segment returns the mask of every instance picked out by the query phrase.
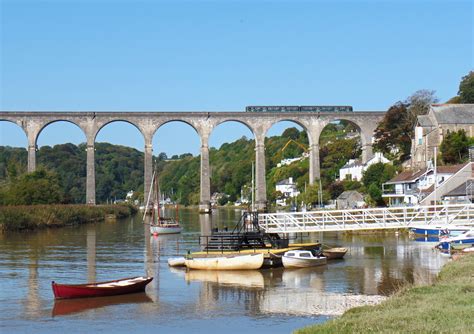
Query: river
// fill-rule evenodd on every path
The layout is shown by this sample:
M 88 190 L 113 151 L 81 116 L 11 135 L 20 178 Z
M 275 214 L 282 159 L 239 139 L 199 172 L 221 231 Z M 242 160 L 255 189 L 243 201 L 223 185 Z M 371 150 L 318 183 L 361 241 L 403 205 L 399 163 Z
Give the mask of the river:
M 350 249 L 345 259 L 330 263 L 323 267 L 287 270 L 281 268 L 242 272 L 188 272 L 167 267 L 168 257 L 199 249 L 199 234 L 208 232 L 211 227 L 233 226 L 242 213 L 238 210 L 217 210 L 211 215 L 199 215 L 195 210 L 182 209 L 180 213 L 184 228 L 183 234 L 153 237 L 142 223 L 140 215 L 122 220 L 113 220 L 102 223 L 25 233 L 11 233 L 0 235 L 0 333 L 83 333 L 87 332 L 142 333 L 203 333 L 208 332 L 243 333 L 288 333 L 303 326 L 328 320 L 353 305 L 375 302 L 407 283 L 430 283 L 446 260 L 431 249 L 433 244 L 412 241 L 405 233 L 386 232 L 382 235 L 349 235 L 340 233 L 312 234 L 304 236 L 305 241 L 320 241 L 329 245 L 340 245 Z M 53 280 L 62 283 L 73 283 L 108 280 L 141 275 L 153 276 L 154 280 L 147 286 L 146 294 L 138 294 L 94 299 L 54 301 L 51 286 Z

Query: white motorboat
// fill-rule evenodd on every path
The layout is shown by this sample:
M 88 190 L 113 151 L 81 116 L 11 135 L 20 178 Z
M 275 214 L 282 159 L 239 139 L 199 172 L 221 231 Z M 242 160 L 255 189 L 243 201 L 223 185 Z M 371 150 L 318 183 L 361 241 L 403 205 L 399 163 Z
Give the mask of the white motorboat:
M 263 264 L 264 258 L 263 254 L 259 253 L 259 254 L 242 255 L 225 257 L 200 258 L 186 259 L 185 262 L 186 267 L 190 269 L 211 270 L 243 270 L 260 269 Z
M 295 250 L 291 251 L 285 252 L 282 258 L 283 266 L 286 268 L 298 268 L 311 267 L 323 265 L 327 264 L 327 258 L 322 256 L 315 256 L 311 251 L 305 250 Z

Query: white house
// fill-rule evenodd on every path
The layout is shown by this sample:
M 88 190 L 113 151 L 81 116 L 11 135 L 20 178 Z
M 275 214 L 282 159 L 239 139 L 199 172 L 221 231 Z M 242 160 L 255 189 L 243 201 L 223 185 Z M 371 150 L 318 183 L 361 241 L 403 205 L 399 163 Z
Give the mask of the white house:
M 434 191 L 435 175 L 433 166 L 431 164 L 426 168 L 403 171 L 387 182 L 382 185 L 383 197 L 388 199 L 390 206 L 409 205 L 416 205 L 427 196 Z M 448 179 L 466 166 L 466 164 L 457 164 L 459 165 L 445 166 L 438 166 L 436 175 L 437 183 L 437 188 L 440 188 Z
M 388 163 L 391 161 L 385 158 L 381 152 L 376 152 L 373 158 L 369 160 L 366 164 L 362 164 L 360 160 L 356 159 L 351 159 L 339 170 L 340 174 L 340 180 L 346 180 L 346 179 L 358 181 L 362 181 L 363 172 L 368 169 L 368 167 L 374 164 L 379 163 Z
M 278 191 L 282 193 L 283 194 L 282 198 L 277 199 L 276 202 L 277 205 L 284 206 L 286 205 L 286 199 L 289 198 L 293 198 L 299 195 L 301 193 L 297 190 L 296 183 L 295 184 L 292 177 L 289 177 L 289 178 L 278 182 L 276 185 L 276 191 Z

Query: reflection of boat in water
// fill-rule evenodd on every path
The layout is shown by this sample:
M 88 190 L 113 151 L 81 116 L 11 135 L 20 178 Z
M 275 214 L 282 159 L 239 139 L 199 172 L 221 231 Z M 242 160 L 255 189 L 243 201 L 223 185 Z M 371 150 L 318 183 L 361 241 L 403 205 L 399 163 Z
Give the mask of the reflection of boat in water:
M 260 271 L 256 270 L 246 270 L 238 271 L 240 270 L 227 271 L 191 270 L 185 273 L 185 277 L 186 281 L 192 281 L 211 282 L 216 283 L 220 285 L 225 285 L 242 287 L 255 288 L 264 288 L 264 277 Z
M 59 284 L 52 281 L 52 287 L 54 295 L 56 299 L 65 299 L 89 297 L 98 297 L 119 295 L 140 292 L 144 291 L 147 284 L 153 280 L 153 277 L 134 277 L 128 278 L 110 281 L 81 284 Z
M 186 267 L 190 269 L 211 270 L 247 270 L 258 269 L 262 267 L 264 259 L 264 255 L 260 253 L 255 254 L 223 257 L 200 258 L 186 259 L 185 262 Z
M 319 256 L 315 256 L 311 251 L 305 250 L 295 250 L 293 251 L 289 251 L 285 253 L 282 258 L 282 263 L 285 268 L 299 268 L 312 267 L 324 265 L 327 263 L 326 257 Z
M 92 298 L 65 299 L 55 300 L 52 312 L 52 316 L 58 316 L 72 314 L 113 305 L 139 303 L 149 303 L 153 301 L 145 292 L 132 294 L 115 296 Z

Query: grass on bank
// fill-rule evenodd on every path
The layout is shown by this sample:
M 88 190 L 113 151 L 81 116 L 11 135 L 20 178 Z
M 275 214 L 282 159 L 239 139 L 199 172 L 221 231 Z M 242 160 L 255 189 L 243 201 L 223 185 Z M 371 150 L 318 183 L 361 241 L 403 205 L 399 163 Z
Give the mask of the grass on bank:
M 474 333 L 474 255 L 467 255 L 456 261 L 450 262 L 444 266 L 438 276 L 436 283 L 428 286 L 408 287 L 402 290 L 379 305 L 358 307 L 349 310 L 340 317 L 322 324 L 307 327 L 296 331 L 297 334 L 328 333 L 432 333 Z
M 15 231 L 39 229 L 49 227 L 58 227 L 81 224 L 100 221 L 104 220 L 106 216 L 112 214 L 119 218 L 129 216 L 137 211 L 134 207 L 126 205 L 98 205 L 94 206 L 84 205 L 33 205 L 29 206 L 0 206 L 0 231 Z

